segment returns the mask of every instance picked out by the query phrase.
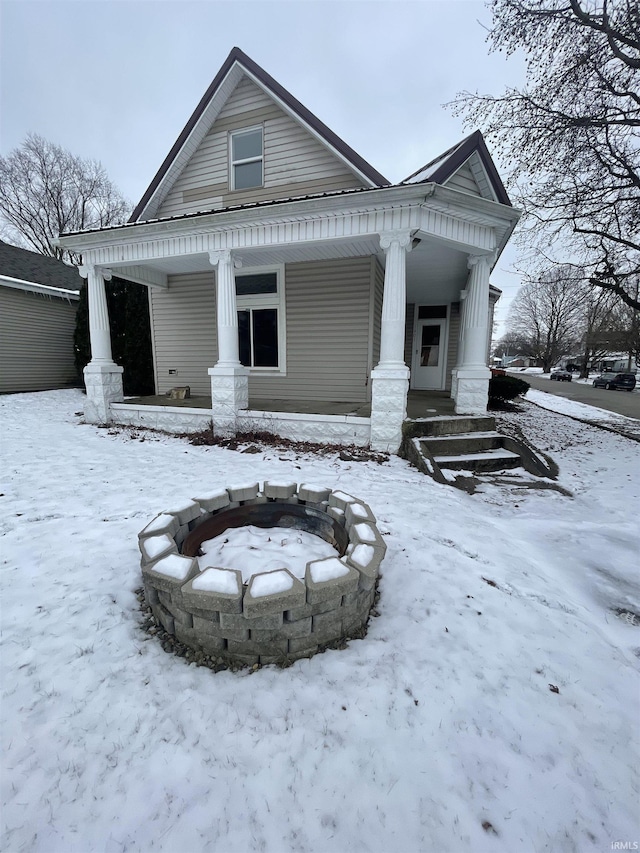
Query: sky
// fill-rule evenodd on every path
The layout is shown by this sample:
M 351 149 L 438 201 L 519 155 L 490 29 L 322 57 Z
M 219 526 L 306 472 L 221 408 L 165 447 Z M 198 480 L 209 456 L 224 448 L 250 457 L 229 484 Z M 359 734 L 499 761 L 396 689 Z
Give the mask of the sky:
M 86 0 L 37 2 L 29 0 L 0 0 L 0 154 L 7 155 L 32 131 L 82 157 L 99 160 L 116 186 L 134 204 L 138 201 L 232 47 L 237 45 L 392 182 L 400 181 L 471 132 L 444 105 L 463 90 L 496 94 L 523 79 L 523 61 L 489 53 L 485 34 L 491 18 L 484 3 L 471 0 L 400 2 L 290 0 L 286 2 L 263 2 Z M 504 291 L 496 315 L 501 328 L 521 278 L 512 270 L 518 254 L 509 246 L 494 271 L 491 282 Z

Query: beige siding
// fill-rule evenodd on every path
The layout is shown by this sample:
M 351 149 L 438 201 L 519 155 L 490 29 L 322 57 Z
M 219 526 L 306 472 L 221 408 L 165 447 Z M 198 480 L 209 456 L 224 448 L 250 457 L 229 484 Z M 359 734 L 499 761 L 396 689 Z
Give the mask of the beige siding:
M 371 258 L 374 265 L 374 291 L 373 314 L 372 349 L 372 368 L 378 364 L 380 357 L 381 323 L 384 283 L 384 270 L 377 258 Z
M 465 162 L 445 184 L 446 186 L 463 191 L 476 196 L 482 195 L 469 164 Z
M 412 369 L 413 340 L 414 338 L 415 304 L 411 303 L 406 306 L 405 336 L 404 353 L 404 357 L 405 363 L 410 370 Z
M 74 365 L 73 337 L 77 302 L 6 287 L 0 287 L 0 393 L 46 390 L 79 384 L 79 378 Z
M 445 369 L 445 386 L 446 390 L 451 390 L 451 371 L 456 367 L 458 354 L 460 327 L 460 302 L 454 302 L 449 307 L 449 335 L 448 342 L 447 361 Z
M 157 393 L 161 394 L 177 385 L 190 385 L 192 395 L 210 395 L 210 379 L 207 371 L 217 360 L 215 297 L 215 277 L 213 272 L 169 277 L 169 287 L 167 291 L 152 287 L 150 300 Z M 178 371 L 170 375 L 169 370 Z
M 200 146 L 182 172 L 161 206 L 158 215 L 163 217 L 265 200 L 357 187 L 365 185 L 348 168 L 321 143 L 290 117 L 253 82 L 243 77 Z M 228 131 L 260 124 L 264 125 L 264 187 L 234 192 L 229 191 L 228 160 Z
M 287 375 L 282 377 L 251 376 L 249 382 L 250 397 L 351 402 L 366 402 L 368 393 L 369 321 L 371 282 L 371 258 L 366 257 L 286 265 L 286 286 Z
M 287 265 L 285 273 L 287 364 L 287 376 L 249 376 L 249 392 L 253 398 L 365 402 L 367 398 L 371 277 L 371 259 L 366 257 Z M 192 274 L 170 277 L 168 291 L 152 289 L 151 294 L 157 393 L 162 394 L 175 385 L 190 385 L 192 394 L 210 394 L 210 381 L 207 371 L 217 361 L 214 274 Z

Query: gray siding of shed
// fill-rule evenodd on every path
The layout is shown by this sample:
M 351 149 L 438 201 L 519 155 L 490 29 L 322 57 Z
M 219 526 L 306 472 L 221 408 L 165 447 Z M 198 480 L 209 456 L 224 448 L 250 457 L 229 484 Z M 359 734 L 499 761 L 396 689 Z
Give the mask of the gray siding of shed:
M 178 178 L 159 209 L 158 216 L 165 217 L 261 201 L 364 186 L 363 182 L 336 156 L 284 111 L 252 81 L 244 77 L 237 86 L 202 143 Z M 258 125 L 264 126 L 264 186 L 243 191 L 229 191 L 229 172 L 228 135 L 231 131 Z
M 371 296 L 376 258 L 364 257 L 289 264 L 285 268 L 287 371 L 286 376 L 250 375 L 249 392 L 251 397 L 263 399 L 296 399 L 314 401 L 366 402 L 369 394 L 368 375 L 371 356 L 370 337 Z M 157 393 L 162 394 L 175 385 L 190 385 L 192 394 L 210 394 L 210 381 L 207 371 L 217 360 L 215 292 L 213 272 L 169 277 L 169 290 L 152 289 L 150 298 Z
M 0 287 L 0 393 L 48 390 L 79 385 L 79 378 L 74 365 L 74 354 L 73 339 L 77 302 L 58 297 L 52 297 L 10 287 Z

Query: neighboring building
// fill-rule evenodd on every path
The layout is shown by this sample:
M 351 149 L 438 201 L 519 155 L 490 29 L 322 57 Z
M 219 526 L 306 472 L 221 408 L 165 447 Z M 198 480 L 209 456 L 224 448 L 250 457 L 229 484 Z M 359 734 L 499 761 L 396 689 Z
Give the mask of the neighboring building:
M 0 393 L 48 390 L 77 385 L 79 378 L 74 363 L 74 350 L 73 339 L 80 287 L 82 282 L 77 270 L 57 260 L 0 241 Z
M 238 48 L 233 48 L 126 225 L 62 236 L 61 244 L 83 254 L 92 314 L 92 361 L 84 371 L 88 395 L 85 416 L 96 423 L 119 417 L 110 404 L 122 399 L 121 369 L 112 362 L 103 282 L 113 274 L 149 286 L 157 394 L 177 385 L 189 385 L 192 394 L 211 395 L 214 429 L 223 435 L 257 426 L 279 432 L 278 410 L 314 412 L 314 403 L 371 406 L 371 416 L 342 421 L 345 435 L 376 449 L 398 449 L 409 389 L 450 391 L 458 414 L 479 414 L 486 410 L 489 373 L 487 362 L 493 305 L 500 292 L 489 287 L 489 275 L 518 220 L 479 131 L 474 133 L 398 184 L 394 186 Z M 338 420 L 299 416 L 299 435 L 314 440 L 336 439 Z

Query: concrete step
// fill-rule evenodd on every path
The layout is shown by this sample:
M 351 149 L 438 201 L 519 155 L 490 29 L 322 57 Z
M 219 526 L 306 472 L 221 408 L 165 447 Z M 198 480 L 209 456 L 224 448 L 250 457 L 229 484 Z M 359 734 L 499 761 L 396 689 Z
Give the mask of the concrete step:
M 439 416 L 437 417 L 405 421 L 405 436 L 412 438 L 432 436 L 466 434 L 476 432 L 495 431 L 495 419 L 491 416 Z
M 492 472 L 519 467 L 521 463 L 521 457 L 517 453 L 501 449 L 494 449 L 472 453 L 453 455 L 434 455 L 434 460 L 441 469 L 462 470 L 470 470 L 477 473 L 486 472 Z
M 459 455 L 501 448 L 503 444 L 503 437 L 495 431 L 463 433 L 456 435 L 430 436 L 419 440 L 421 445 L 429 450 L 434 456 L 441 455 Z

